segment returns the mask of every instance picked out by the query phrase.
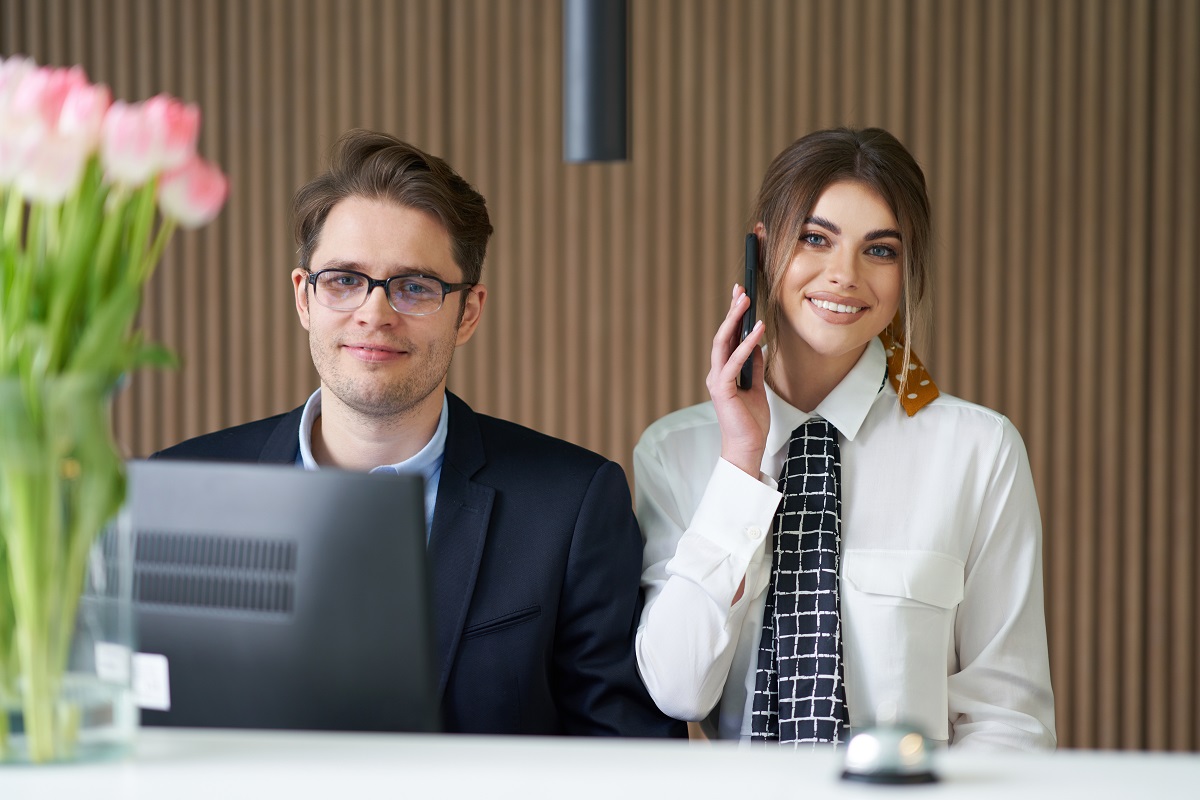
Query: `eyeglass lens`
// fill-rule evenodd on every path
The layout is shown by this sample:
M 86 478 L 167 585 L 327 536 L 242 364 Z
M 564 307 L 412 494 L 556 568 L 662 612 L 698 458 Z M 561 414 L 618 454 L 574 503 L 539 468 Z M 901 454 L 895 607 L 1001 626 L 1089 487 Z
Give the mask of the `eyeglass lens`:
M 396 276 L 388 280 L 387 287 L 389 303 L 397 312 L 418 315 L 433 313 L 439 310 L 443 302 L 444 294 L 442 285 L 436 280 L 422 276 Z M 365 302 L 369 285 L 366 277 L 357 273 L 337 270 L 324 270 L 316 275 L 315 290 L 317 300 L 328 307 L 337 310 L 354 310 Z

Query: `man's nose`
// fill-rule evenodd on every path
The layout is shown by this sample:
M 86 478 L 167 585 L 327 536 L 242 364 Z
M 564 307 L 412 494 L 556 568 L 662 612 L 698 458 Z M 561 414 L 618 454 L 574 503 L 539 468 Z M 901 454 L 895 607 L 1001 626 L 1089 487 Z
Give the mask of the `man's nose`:
M 367 288 L 367 295 L 362 304 L 357 310 L 360 317 L 372 319 L 390 319 L 398 313 L 391 307 L 386 287 L 381 285 L 372 285 Z M 378 294 L 374 291 L 378 289 Z

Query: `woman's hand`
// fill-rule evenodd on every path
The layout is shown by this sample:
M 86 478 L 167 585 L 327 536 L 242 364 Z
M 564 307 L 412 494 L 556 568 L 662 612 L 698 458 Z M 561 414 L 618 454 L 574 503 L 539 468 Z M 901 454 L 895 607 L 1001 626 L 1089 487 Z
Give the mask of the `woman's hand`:
M 741 318 L 749 307 L 750 301 L 743 288 L 735 283 L 730 307 L 713 340 L 710 371 L 706 379 L 706 385 L 713 401 L 722 437 L 722 458 L 756 478 L 759 474 L 770 423 L 769 410 L 764 385 L 764 362 L 760 346 L 764 333 L 763 322 L 759 320 L 745 340 L 739 344 Z M 739 390 L 736 383 L 738 375 L 747 358 L 753 358 L 753 380 L 750 389 Z

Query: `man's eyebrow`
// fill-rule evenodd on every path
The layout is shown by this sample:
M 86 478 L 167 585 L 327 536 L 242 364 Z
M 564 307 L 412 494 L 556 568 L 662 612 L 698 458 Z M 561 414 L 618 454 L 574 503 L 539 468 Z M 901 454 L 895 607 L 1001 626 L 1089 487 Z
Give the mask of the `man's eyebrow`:
M 326 261 L 319 265 L 319 269 L 340 269 L 358 271 L 363 271 L 362 265 L 355 261 L 334 258 Z
M 388 277 L 398 277 L 418 275 L 423 275 L 441 278 L 437 271 L 431 268 L 425 268 L 409 265 L 397 265 L 388 272 Z M 365 265 L 357 261 L 333 258 L 319 266 L 319 270 L 330 269 L 350 270 L 366 274 L 370 273 Z

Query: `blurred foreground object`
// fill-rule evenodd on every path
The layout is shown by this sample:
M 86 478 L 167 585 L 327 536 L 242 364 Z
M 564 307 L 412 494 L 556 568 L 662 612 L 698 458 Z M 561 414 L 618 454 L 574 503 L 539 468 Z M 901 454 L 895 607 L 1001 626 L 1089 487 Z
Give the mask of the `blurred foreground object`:
M 877 714 L 877 725 L 852 735 L 846 748 L 842 779 L 881 784 L 915 784 L 936 782 L 937 778 L 932 769 L 930 748 L 926 737 L 916 728 L 897 722 L 894 704 L 883 704 Z
M 144 288 L 177 226 L 202 226 L 217 216 L 227 197 L 226 176 L 196 154 L 200 109 L 163 94 L 139 103 L 112 102 L 109 87 L 91 84 L 81 68 L 38 67 L 32 60 L 17 56 L 0 60 L 0 735 L 0 762 L 65 760 L 127 748 L 131 734 L 129 590 L 116 557 L 107 559 L 97 540 L 126 496 L 123 463 L 112 438 L 110 403 L 118 382 L 140 365 L 172 365 L 174 357 L 162 347 L 145 343 L 135 324 Z M 86 581 L 89 601 L 80 606 Z

